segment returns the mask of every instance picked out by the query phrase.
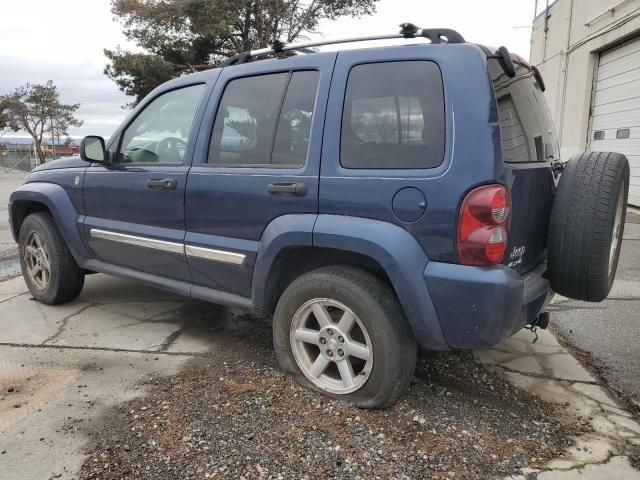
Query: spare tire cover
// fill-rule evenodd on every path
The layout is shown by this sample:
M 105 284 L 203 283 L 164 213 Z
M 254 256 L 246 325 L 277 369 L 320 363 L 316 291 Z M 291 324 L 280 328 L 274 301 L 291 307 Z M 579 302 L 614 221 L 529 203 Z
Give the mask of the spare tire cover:
M 615 276 L 623 234 L 629 185 L 629 165 L 626 157 L 620 153 L 602 152 L 588 152 L 571 157 L 561 176 L 552 209 L 548 241 L 548 272 L 553 290 L 561 295 L 575 299 L 596 302 L 603 300 L 609 294 Z

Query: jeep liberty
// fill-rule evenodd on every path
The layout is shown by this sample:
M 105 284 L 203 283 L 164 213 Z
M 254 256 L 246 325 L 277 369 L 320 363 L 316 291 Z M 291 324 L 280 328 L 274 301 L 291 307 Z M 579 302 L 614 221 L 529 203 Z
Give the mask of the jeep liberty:
M 417 349 L 474 349 L 491 347 L 525 327 L 545 327 L 549 317 L 545 309 L 554 292 L 575 299 L 602 301 L 608 294 L 615 276 L 625 219 L 630 170 L 625 156 L 616 153 L 588 152 L 563 160 L 544 97 L 544 83 L 539 71 L 503 47 L 497 49 L 469 43 L 451 29 L 422 29 L 404 23 L 400 34 L 289 45 L 276 41 L 271 48 L 237 54 L 215 69 L 176 78 L 153 90 L 133 111 L 108 141 L 91 135 L 82 141 L 80 158 L 59 159 L 36 167 L 10 198 L 9 216 L 25 280 L 35 300 L 51 305 L 70 301 L 80 294 L 86 274 L 96 272 L 134 279 L 177 293 L 273 317 L 273 342 L 280 365 L 304 386 L 363 407 L 383 407 L 396 401 L 408 387 L 415 369 Z M 406 38 L 403 45 L 316 52 L 315 45 Z

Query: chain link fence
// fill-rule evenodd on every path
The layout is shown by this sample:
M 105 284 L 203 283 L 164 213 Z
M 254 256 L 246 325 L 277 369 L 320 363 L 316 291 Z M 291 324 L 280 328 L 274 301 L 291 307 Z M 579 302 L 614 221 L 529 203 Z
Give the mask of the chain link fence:
M 29 171 L 38 164 L 38 160 L 33 151 L 33 147 L 28 144 L 3 144 L 0 150 L 0 167 L 4 172 L 8 172 L 14 170 Z

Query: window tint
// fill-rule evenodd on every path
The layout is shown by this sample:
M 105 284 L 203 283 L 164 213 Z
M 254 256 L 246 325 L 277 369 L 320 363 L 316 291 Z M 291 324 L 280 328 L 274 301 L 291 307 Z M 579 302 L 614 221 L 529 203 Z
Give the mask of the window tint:
M 301 166 L 305 164 L 307 153 L 318 80 L 318 72 L 314 71 L 294 72 L 290 81 L 279 118 L 271 160 L 272 164 Z
M 313 109 L 315 101 L 318 73 L 314 71 L 274 74 L 243 78 L 231 81 L 225 89 L 216 117 L 210 145 L 208 164 L 239 166 L 263 166 L 272 164 L 292 166 L 304 165 L 306 159 Z M 286 96 L 282 97 L 286 87 Z
M 164 94 L 152 101 L 135 119 L 124 132 L 119 155 L 116 160 L 117 163 L 147 163 L 182 164 L 186 150 L 189 135 L 198 106 L 205 88 L 204 83 L 174 90 Z
M 539 135 L 534 138 L 534 142 L 536 153 L 536 161 L 540 161 L 541 162 L 545 160 L 545 156 L 544 145 L 542 136 Z
M 401 62 L 374 63 L 354 67 L 349 75 L 343 110 L 340 163 L 347 168 L 401 169 L 410 168 L 432 168 L 442 164 L 444 153 L 444 106 L 442 80 L 439 69 L 432 61 L 405 61 Z
M 500 122 L 502 151 L 503 159 L 506 163 L 521 162 L 527 162 L 531 161 L 528 141 L 521 121 L 519 117 L 511 96 L 507 94 L 498 99 L 498 107 Z
M 535 79 L 532 71 L 520 64 L 514 63 L 516 70 L 516 76 L 511 78 L 506 75 L 497 60 L 489 59 L 488 64 L 498 105 L 498 113 L 500 125 L 503 162 L 511 163 L 542 162 L 550 160 L 550 156 L 545 156 L 546 145 L 551 145 L 548 149 L 550 153 L 557 149 L 557 140 L 553 131 L 553 123 L 544 97 Z

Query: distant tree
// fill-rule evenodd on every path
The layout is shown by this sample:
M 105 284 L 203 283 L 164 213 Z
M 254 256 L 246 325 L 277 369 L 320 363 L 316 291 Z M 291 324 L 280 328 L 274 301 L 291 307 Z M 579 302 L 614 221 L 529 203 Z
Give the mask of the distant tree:
M 0 127 L 4 126 L 13 131 L 25 131 L 33 138 L 37 154 L 41 163 L 45 161 L 45 157 L 42 146 L 45 133 L 51 132 L 51 122 L 53 122 L 55 131 L 63 135 L 68 135 L 67 131 L 70 126 L 79 126 L 83 123 L 75 117 L 75 113 L 79 107 L 79 104 L 64 104 L 60 102 L 58 90 L 51 80 L 44 84 L 27 84 L 17 88 L 7 96 L 0 96 Z
M 307 34 L 315 32 L 320 21 L 324 19 L 334 19 L 344 16 L 360 16 L 374 13 L 377 0 L 112 0 L 112 13 L 123 23 L 125 36 L 144 49 L 146 53 L 132 53 L 121 49 L 105 50 L 105 54 L 110 61 L 104 72 L 127 94 L 135 97 L 134 105 L 156 86 L 185 72 L 191 72 L 209 68 L 235 53 L 267 46 L 277 39 L 289 42 L 302 38 Z
M 0 95 L 0 137 L 6 133 L 9 129 L 8 122 L 8 115 L 6 112 L 6 106 L 5 108 L 2 101 L 2 97 Z

